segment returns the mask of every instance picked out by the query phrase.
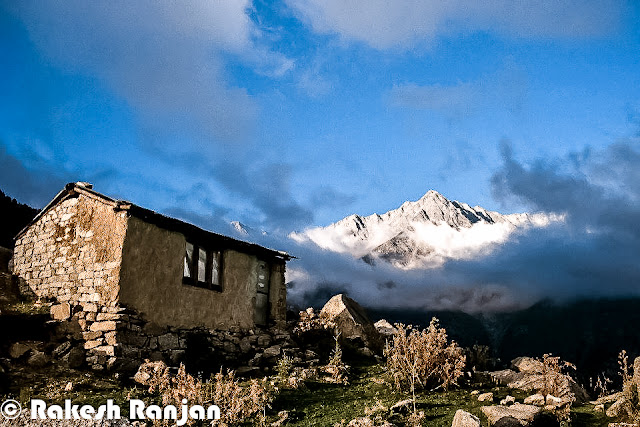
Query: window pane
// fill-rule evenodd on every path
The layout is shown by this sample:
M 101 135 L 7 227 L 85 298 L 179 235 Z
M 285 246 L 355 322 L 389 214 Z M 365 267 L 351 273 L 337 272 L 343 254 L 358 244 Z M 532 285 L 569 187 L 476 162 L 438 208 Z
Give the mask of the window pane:
M 257 274 L 258 278 L 257 282 L 258 292 L 268 293 L 268 285 L 269 281 L 268 272 L 268 266 L 264 261 L 259 261 L 257 268 Z
M 193 250 L 193 244 L 192 244 L 188 242 L 186 244 L 186 248 L 184 260 L 184 271 L 183 273 L 184 277 L 188 277 L 188 278 L 192 277 L 191 268 L 192 270 Z
M 217 251 L 211 253 L 212 257 L 211 270 L 211 284 L 214 285 L 220 285 L 219 281 L 220 261 L 220 257 L 221 253 Z
M 206 273 L 206 251 L 201 248 L 199 248 L 198 253 L 198 266 L 197 277 L 198 281 L 205 281 Z

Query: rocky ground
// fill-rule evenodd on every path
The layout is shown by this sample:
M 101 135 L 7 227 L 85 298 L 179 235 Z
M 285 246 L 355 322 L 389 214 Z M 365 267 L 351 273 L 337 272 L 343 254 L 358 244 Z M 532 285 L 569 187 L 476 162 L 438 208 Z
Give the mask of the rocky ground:
M 395 390 L 393 379 L 386 370 L 381 352 L 385 339 L 395 333 L 394 326 L 384 321 L 371 323 L 359 305 L 343 295 L 336 295 L 319 314 L 311 309 L 302 312 L 299 320 L 291 323 L 288 329 L 267 336 L 247 335 L 232 331 L 223 337 L 211 335 L 215 339 L 234 344 L 231 356 L 243 346 L 259 355 L 261 363 L 237 366 L 239 376 L 268 378 L 277 385 L 278 392 L 265 413 L 267 425 L 385 426 L 417 425 L 466 427 L 483 425 L 514 426 L 606 426 L 632 419 L 637 414 L 640 379 L 640 357 L 628 368 L 628 378 L 622 391 L 593 400 L 587 391 L 575 381 L 575 368 L 555 358 L 537 359 L 519 356 L 502 370 L 481 371 L 468 366 L 469 370 L 453 390 L 419 391 L 415 398 L 415 407 L 410 395 Z M 71 399 L 74 403 L 98 406 L 111 398 L 125 408 L 129 399 L 137 398 L 160 403 L 161 396 L 134 382 L 132 377 L 115 372 L 92 370 L 85 362 L 83 344 L 58 330 L 50 305 L 28 304 L 5 293 L 0 296 L 0 321 L 7 332 L 0 346 L 0 397 L 16 399 L 25 404 L 35 397 L 53 403 Z M 140 425 L 126 420 L 118 422 L 58 422 L 46 421 L 36 424 L 24 415 L 16 420 L 0 420 L 0 426 L 55 425 Z M 336 348 L 335 332 L 339 332 L 343 364 L 337 367 L 331 360 Z

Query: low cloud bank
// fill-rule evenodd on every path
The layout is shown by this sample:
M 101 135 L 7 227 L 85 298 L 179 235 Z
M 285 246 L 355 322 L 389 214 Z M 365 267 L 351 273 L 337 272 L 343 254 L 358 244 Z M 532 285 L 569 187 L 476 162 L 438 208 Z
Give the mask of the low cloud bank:
M 640 265 L 637 258 L 640 253 L 640 148 L 632 140 L 614 144 L 600 151 L 586 151 L 559 159 L 541 159 L 528 166 L 515 159 L 508 145 L 503 146 L 503 164 L 491 180 L 497 199 L 515 199 L 530 207 L 530 211 L 547 212 L 562 216 L 564 221 L 551 223 L 547 227 L 518 230 L 491 252 L 472 259 L 449 261 L 437 268 L 402 271 L 382 262 L 372 266 L 350 256 L 322 249 L 311 243 L 270 236 L 264 243 L 287 249 L 299 258 L 288 264 L 289 296 L 291 303 L 302 305 L 321 304 L 333 293 L 346 292 L 363 304 L 374 307 L 448 309 L 476 312 L 506 311 L 524 307 L 542 298 L 561 300 L 588 297 L 613 297 L 638 296 L 640 292 Z

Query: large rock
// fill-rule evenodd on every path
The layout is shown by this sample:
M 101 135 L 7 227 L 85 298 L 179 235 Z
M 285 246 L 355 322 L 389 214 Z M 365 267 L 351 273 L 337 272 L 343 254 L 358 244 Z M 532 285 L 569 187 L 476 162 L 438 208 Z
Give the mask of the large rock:
M 153 380 L 155 379 L 167 377 L 169 374 L 169 369 L 165 363 L 160 361 L 151 362 L 147 360 L 139 366 L 138 370 L 134 376 L 134 381 L 146 386 L 151 385 Z
M 520 380 L 524 378 L 525 374 L 520 372 L 516 372 L 510 369 L 506 369 L 504 370 L 489 372 L 492 381 L 497 384 L 504 385 Z
M 575 401 L 578 403 L 584 403 L 589 401 L 589 396 L 585 389 L 574 381 L 572 378 L 567 375 L 562 375 L 559 379 L 559 389 L 558 397 L 567 397 L 571 392 L 575 397 Z M 525 376 L 520 379 L 508 384 L 509 388 L 517 389 L 527 391 L 539 391 L 545 389 L 546 385 L 545 375 L 539 374 L 525 374 Z
M 9 349 L 9 354 L 11 358 L 16 359 L 20 358 L 21 357 L 30 351 L 31 351 L 31 346 L 22 342 L 18 342 L 11 345 Z
M 524 399 L 524 403 L 526 404 L 538 406 L 544 406 L 546 401 L 545 397 L 541 394 L 540 393 L 536 393 L 536 394 L 529 396 Z
M 50 357 L 43 352 L 39 351 L 34 351 L 30 356 L 27 361 L 27 362 L 30 366 L 37 367 L 43 367 L 50 363 Z
M 470 413 L 463 410 L 457 410 L 452 423 L 452 427 L 480 427 L 481 423 L 478 417 Z
M 534 418 L 529 427 L 560 427 L 560 423 L 557 417 L 552 413 L 543 411 L 535 415 Z
M 66 364 L 70 368 L 74 368 L 72 369 L 78 368 L 85 363 L 85 358 L 86 354 L 84 349 L 80 345 L 72 348 L 69 352 L 62 357 L 62 362 Z
M 51 306 L 50 310 L 50 314 L 53 320 L 62 321 L 69 319 L 71 315 L 71 306 L 67 303 L 62 303 Z
M 394 335 L 397 331 L 397 328 L 396 328 L 390 323 L 385 319 L 382 319 L 376 322 L 375 322 L 374 326 L 379 333 L 384 336 L 390 336 Z
M 532 405 L 527 405 L 516 403 L 508 407 L 504 406 L 485 406 L 481 408 L 482 411 L 488 419 L 491 426 L 504 417 L 512 417 L 518 420 L 525 425 L 533 421 L 534 416 L 542 410 L 540 408 Z
M 494 397 L 492 392 L 486 392 L 488 393 L 483 393 L 478 395 L 477 400 L 480 402 L 490 401 L 489 402 L 493 401 L 493 397 Z
M 513 369 L 517 372 L 528 373 L 537 373 L 539 374 L 543 372 L 544 366 L 542 362 L 536 359 L 529 357 L 519 357 L 512 360 L 511 365 Z
M 336 324 L 336 329 L 340 333 L 342 338 L 355 341 L 361 339 L 366 346 L 374 350 L 380 350 L 382 341 L 380 335 L 362 307 L 357 302 L 343 294 L 338 294 L 330 299 L 321 310 L 320 317 L 325 317 L 332 321 Z

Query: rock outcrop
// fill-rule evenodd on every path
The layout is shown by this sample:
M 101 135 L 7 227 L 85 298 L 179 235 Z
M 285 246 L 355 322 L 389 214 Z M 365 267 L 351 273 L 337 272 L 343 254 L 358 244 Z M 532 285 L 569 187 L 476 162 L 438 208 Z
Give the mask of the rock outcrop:
M 478 417 L 470 413 L 463 410 L 457 410 L 452 423 L 452 427 L 480 427 L 481 423 Z
M 374 351 L 379 351 L 382 346 L 382 341 L 380 335 L 362 307 L 357 302 L 343 294 L 339 294 L 332 297 L 324 306 L 321 311 L 320 316 L 328 319 L 335 324 L 336 331 L 340 333 L 341 338 L 356 342 L 360 340 L 369 348 Z
M 567 398 L 572 395 L 577 403 L 584 403 L 589 401 L 589 396 L 585 389 L 577 383 L 569 375 L 550 372 L 545 372 L 545 367 L 542 361 L 529 357 L 518 357 L 511 362 L 512 369 L 497 371 L 489 373 L 492 380 L 496 383 L 506 385 L 510 388 L 536 392 L 546 389 L 548 381 L 552 381 L 558 388 L 556 392 L 559 398 Z M 553 375 L 555 378 L 548 378 Z
M 493 425 L 503 418 L 508 417 L 512 417 L 518 420 L 521 424 L 526 425 L 532 422 L 535 415 L 541 411 L 541 408 L 531 405 L 527 405 L 516 403 L 514 405 L 508 406 L 485 406 L 481 408 L 482 411 L 489 420 L 490 425 Z

